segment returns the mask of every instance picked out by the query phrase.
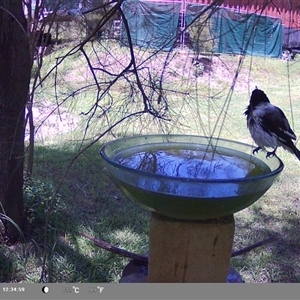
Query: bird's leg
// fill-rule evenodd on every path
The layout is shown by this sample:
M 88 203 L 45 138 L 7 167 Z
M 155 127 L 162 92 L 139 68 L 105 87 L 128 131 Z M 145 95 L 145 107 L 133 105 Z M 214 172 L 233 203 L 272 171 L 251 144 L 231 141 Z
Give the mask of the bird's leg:
M 277 146 L 273 151 L 269 152 L 267 152 L 266 158 L 271 157 L 276 155 Z
M 254 149 L 252 153 L 253 153 L 253 156 L 256 152 L 257 154 L 259 150 L 263 148 L 260 147 L 258 147 Z

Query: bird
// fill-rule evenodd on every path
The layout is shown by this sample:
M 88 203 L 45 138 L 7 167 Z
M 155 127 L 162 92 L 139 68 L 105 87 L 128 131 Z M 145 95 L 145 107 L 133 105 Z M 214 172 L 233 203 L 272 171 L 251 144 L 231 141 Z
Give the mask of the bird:
M 300 152 L 296 147 L 293 141 L 297 139 L 296 135 L 291 128 L 289 123 L 283 111 L 278 107 L 271 104 L 269 99 L 263 90 L 261 90 L 256 87 L 252 92 L 248 106 L 244 114 L 247 120 L 247 126 L 254 141 L 258 147 L 253 150 L 253 155 L 260 150 L 267 150 L 264 148 L 273 148 L 274 150 L 270 152 L 267 151 L 266 158 L 274 156 L 278 147 L 282 147 L 289 152 L 294 154 L 300 161 Z

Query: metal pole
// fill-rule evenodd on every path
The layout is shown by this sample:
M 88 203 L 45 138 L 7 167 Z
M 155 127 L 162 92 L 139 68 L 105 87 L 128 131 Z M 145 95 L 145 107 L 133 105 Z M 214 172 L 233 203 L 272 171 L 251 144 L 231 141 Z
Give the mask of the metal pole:
M 185 22 L 186 6 L 186 0 L 181 0 L 181 25 L 180 23 L 181 37 L 180 43 L 181 45 L 181 49 L 183 49 L 185 45 L 185 34 L 186 26 Z

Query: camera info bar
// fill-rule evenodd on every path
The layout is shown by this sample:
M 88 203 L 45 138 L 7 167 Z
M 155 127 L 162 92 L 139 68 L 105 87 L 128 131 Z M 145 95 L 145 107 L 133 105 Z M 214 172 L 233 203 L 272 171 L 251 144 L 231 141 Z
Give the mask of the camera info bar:
M 300 284 L 295 283 L 289 284 L 213 284 L 191 283 L 108 283 L 26 283 L 10 284 L 0 283 L 0 300 L 25 299 L 39 300 L 42 299 L 120 299 L 209 299 L 271 299 L 299 299 L 300 291 Z

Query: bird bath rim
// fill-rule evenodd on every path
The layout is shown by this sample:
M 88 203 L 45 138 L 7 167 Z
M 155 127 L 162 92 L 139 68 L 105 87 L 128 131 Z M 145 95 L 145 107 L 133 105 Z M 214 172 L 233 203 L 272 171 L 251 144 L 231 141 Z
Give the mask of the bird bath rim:
M 114 154 L 110 157 L 106 154 L 105 150 L 109 147 L 115 144 L 136 139 L 147 139 L 159 137 L 164 138 L 176 138 L 207 139 L 208 143 L 208 146 L 213 146 L 214 148 L 218 148 L 218 141 L 223 142 L 232 143 L 236 145 L 240 145 L 242 147 L 248 148 L 251 154 L 249 152 L 249 157 L 256 157 L 251 153 L 255 148 L 254 146 L 236 141 L 227 139 L 204 136 L 194 135 L 172 134 L 153 134 L 149 135 L 138 135 L 116 139 L 105 144 L 100 150 L 100 156 L 110 165 L 128 172 L 148 177 L 155 177 L 156 178 L 177 180 L 183 182 L 196 183 L 194 182 L 203 183 L 234 183 L 264 179 L 269 177 L 278 175 L 283 169 L 284 165 L 281 159 L 277 155 L 267 158 L 270 159 L 276 159 L 279 163 L 278 167 L 274 170 L 267 173 L 252 176 L 248 177 L 232 178 L 212 179 L 190 178 L 175 176 L 171 176 L 160 174 L 155 174 L 150 172 L 138 170 L 127 166 L 114 160 L 113 159 L 114 155 L 119 152 L 114 150 Z M 174 142 L 162 141 L 162 143 L 171 143 L 178 144 L 181 142 Z M 182 143 L 198 144 L 195 142 L 182 142 Z M 236 152 L 247 153 L 243 151 L 234 150 L 236 154 Z M 147 144 L 151 145 L 151 143 L 144 143 L 143 145 Z M 124 147 L 122 150 L 128 149 Z M 261 158 L 254 158 L 259 160 Z M 132 148 L 132 146 L 127 148 Z

